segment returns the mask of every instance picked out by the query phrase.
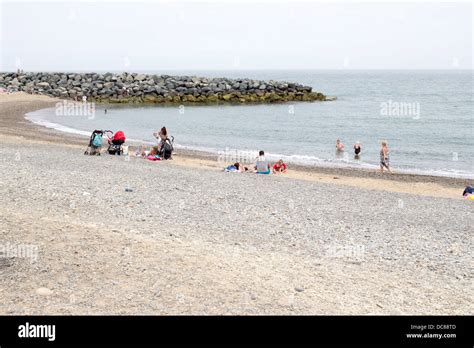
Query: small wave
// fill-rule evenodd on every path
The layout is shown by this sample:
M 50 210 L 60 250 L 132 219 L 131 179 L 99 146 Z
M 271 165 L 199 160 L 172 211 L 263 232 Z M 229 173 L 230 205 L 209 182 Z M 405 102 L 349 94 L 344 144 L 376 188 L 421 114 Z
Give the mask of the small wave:
M 87 136 L 91 136 L 91 132 L 79 130 L 55 123 L 46 120 L 40 117 L 43 113 L 46 114 L 46 111 L 51 109 L 44 109 L 39 112 L 27 113 L 24 118 L 35 124 L 48 128 L 57 130 L 62 132 Z
M 75 134 L 90 137 L 92 133 L 91 131 L 86 131 L 73 128 L 56 123 L 48 121 L 42 118 L 41 115 L 46 114 L 46 116 L 48 111 L 52 109 L 43 109 L 41 110 L 25 114 L 25 119 L 33 123 L 47 128 L 52 129 L 71 134 Z M 144 140 L 127 138 L 127 141 L 137 143 L 141 143 L 152 144 L 152 142 Z

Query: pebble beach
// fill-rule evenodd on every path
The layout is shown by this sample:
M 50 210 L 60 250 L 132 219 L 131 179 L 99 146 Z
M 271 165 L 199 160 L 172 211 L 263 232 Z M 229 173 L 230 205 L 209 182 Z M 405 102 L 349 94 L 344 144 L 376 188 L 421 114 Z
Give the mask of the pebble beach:
M 0 238 L 4 247 L 0 251 L 0 314 L 393 314 L 473 314 L 473 283 L 472 202 L 461 199 L 467 180 L 403 175 L 383 176 L 370 172 L 337 169 L 297 168 L 286 175 L 259 176 L 251 174 L 224 173 L 212 159 L 178 153 L 173 161 L 153 162 L 134 157 L 109 156 L 91 157 L 83 155 L 87 139 L 42 128 L 24 120 L 25 113 L 53 105 L 55 101 L 48 97 L 17 94 L 1 96 L 0 127 L 0 197 Z M 28 250 L 27 255 L 12 255 L 21 248 Z

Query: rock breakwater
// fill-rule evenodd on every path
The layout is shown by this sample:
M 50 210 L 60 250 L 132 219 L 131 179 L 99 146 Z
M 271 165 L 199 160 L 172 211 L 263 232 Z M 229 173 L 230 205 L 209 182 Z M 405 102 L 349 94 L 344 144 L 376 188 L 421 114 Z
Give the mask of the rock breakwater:
M 86 96 L 88 101 L 93 101 L 103 103 L 268 103 L 297 101 L 322 101 L 329 100 L 323 93 L 313 91 L 312 87 L 292 82 L 246 79 L 212 78 L 188 76 L 153 75 L 133 73 L 43 73 L 39 72 L 15 73 L 0 73 L 0 86 L 10 91 L 22 91 L 32 94 L 41 94 L 64 99 L 81 100 Z

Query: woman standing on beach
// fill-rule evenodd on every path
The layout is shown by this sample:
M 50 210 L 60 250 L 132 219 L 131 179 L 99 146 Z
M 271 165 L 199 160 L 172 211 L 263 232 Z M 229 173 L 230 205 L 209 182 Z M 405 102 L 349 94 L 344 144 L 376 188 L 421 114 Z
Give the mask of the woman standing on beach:
M 390 174 L 392 174 L 389 163 L 389 152 L 387 144 L 387 141 L 382 141 L 381 144 L 382 146 L 380 152 L 380 166 L 381 172 L 382 174 L 384 170 L 384 166 L 387 169 Z

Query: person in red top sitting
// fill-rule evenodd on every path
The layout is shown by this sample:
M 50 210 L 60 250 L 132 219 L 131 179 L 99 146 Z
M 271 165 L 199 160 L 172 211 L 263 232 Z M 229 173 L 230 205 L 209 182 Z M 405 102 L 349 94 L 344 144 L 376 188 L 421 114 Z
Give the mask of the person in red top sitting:
M 273 167 L 273 173 L 285 173 L 287 169 L 287 167 L 285 163 L 284 163 L 282 159 L 280 159 Z

